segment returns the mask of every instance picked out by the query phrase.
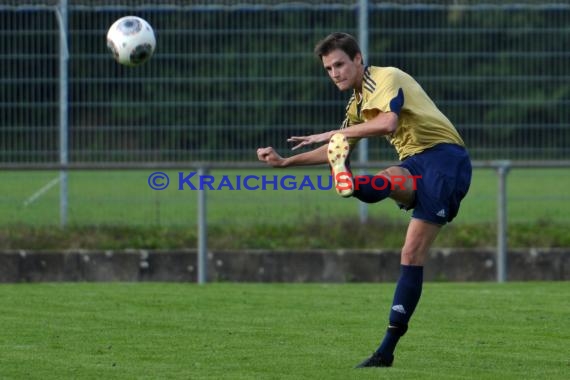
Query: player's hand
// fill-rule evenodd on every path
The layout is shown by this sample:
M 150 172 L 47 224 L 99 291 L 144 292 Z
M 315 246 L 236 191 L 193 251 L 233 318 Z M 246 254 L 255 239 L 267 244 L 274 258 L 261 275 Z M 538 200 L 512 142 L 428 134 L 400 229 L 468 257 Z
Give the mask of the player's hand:
M 318 143 L 328 142 L 332 136 L 336 131 L 325 132 L 320 134 L 316 134 L 307 136 L 292 136 L 286 141 L 290 142 L 299 143 L 292 147 L 292 151 L 302 147 Z
M 257 148 L 257 155 L 259 160 L 264 162 L 273 167 L 282 167 L 285 160 L 271 147 L 264 148 Z

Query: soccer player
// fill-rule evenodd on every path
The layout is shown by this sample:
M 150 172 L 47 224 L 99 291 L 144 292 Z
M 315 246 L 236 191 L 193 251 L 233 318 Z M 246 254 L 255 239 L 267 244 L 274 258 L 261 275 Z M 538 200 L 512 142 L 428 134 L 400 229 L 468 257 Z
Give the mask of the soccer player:
M 346 117 L 340 129 L 312 135 L 290 137 L 288 141 L 295 143 L 293 150 L 314 144 L 325 143 L 315 149 L 284 158 L 271 147 L 258 148 L 258 159 L 273 167 L 283 167 L 329 163 L 338 193 L 344 197 L 354 197 L 366 203 L 374 203 L 390 197 L 403 209 L 413 209 L 401 255 L 400 274 L 389 314 L 387 330 L 377 350 L 356 367 L 388 367 L 392 365 L 396 346 L 400 338 L 406 333 L 410 319 L 422 294 L 423 268 L 429 249 L 442 227 L 457 215 L 460 203 L 469 189 L 472 169 L 470 160 L 462 139 L 453 125 L 412 77 L 398 68 L 390 67 L 365 66 L 358 43 L 351 35 L 344 33 L 333 33 L 318 43 L 315 50 L 329 76 L 340 91 L 353 90 L 346 109 Z M 401 162 L 396 166 L 389 167 L 372 176 L 352 176 L 349 164 L 350 151 L 359 139 L 383 136 L 394 146 Z

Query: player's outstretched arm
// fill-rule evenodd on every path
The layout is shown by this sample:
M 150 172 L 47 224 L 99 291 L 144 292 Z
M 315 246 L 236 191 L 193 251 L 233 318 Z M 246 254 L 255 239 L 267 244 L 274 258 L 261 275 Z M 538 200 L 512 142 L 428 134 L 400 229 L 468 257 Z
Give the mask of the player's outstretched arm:
M 347 128 L 325 132 L 323 133 L 305 136 L 293 136 L 288 139 L 288 142 L 292 142 L 297 144 L 291 149 L 295 150 L 302 147 L 324 142 L 328 142 L 333 135 L 337 133 L 341 133 L 348 138 L 362 138 L 387 135 L 393 133 L 396 129 L 398 125 L 398 115 L 393 112 L 377 112 L 375 116 L 368 121 L 358 124 L 353 125 Z
M 292 136 L 286 141 L 296 143 L 296 145 L 292 147 L 292 151 L 302 147 L 311 145 L 317 143 L 328 142 L 333 135 L 339 131 L 329 131 L 323 133 L 305 136 Z
M 317 165 L 327 163 L 327 144 L 313 150 L 285 158 L 281 157 L 272 147 L 259 148 L 257 151 L 258 160 L 265 162 L 272 167 L 281 168 L 296 166 Z

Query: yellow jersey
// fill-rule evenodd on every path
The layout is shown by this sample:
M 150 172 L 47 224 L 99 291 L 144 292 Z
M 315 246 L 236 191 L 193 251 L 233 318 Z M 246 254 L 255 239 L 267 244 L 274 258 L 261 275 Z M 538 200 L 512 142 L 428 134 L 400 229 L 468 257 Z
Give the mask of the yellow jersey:
M 394 67 L 381 67 L 369 66 L 365 68 L 362 86 L 362 93 L 354 92 L 348 102 L 346 109 L 346 117 L 341 128 L 347 128 L 374 118 L 380 112 L 395 112 L 399 116 L 397 129 L 391 134 L 386 136 L 387 140 L 394 146 L 401 160 L 421 152 L 440 143 L 450 143 L 465 146 L 464 142 L 455 128 L 445 115 L 441 112 L 419 84 L 409 75 L 401 70 Z M 351 145 L 355 144 L 359 139 L 352 139 Z

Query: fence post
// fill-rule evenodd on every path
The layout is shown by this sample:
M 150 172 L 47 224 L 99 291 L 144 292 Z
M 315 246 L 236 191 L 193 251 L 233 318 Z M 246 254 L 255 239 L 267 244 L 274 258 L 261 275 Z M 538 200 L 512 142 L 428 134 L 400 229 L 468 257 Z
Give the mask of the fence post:
M 368 61 L 368 46 L 369 24 L 368 26 L 369 7 L 368 0 L 359 0 L 358 22 L 359 28 L 359 34 L 358 36 L 360 49 L 363 56 L 363 60 Z M 359 143 L 359 157 L 358 159 L 360 163 L 364 163 L 368 162 L 368 138 L 363 138 Z M 360 222 L 363 224 L 367 222 L 368 218 L 368 204 L 364 202 L 358 202 L 359 206 L 359 212 Z M 365 174 L 365 170 L 360 170 L 360 174 Z
M 198 245 L 197 250 L 198 284 L 205 284 L 207 281 L 208 260 L 207 243 L 207 204 L 206 189 L 202 188 L 198 190 L 198 213 L 197 217 L 198 221 Z M 204 167 L 200 167 L 198 170 L 198 177 L 201 178 L 208 174 L 208 169 Z
M 507 241 L 507 235 L 508 231 L 507 222 L 507 195 L 506 186 L 507 175 L 510 168 L 510 161 L 500 161 L 497 168 L 498 180 L 498 184 L 497 225 L 497 280 L 500 284 L 507 280 L 507 250 L 508 246 Z
M 69 57 L 68 44 L 68 0 L 60 0 L 59 6 L 55 11 L 59 26 L 60 31 L 59 62 L 59 134 L 60 156 L 60 162 L 63 166 L 68 163 L 68 61 Z M 61 169 L 60 174 L 60 226 L 64 228 L 67 224 L 68 194 L 68 189 L 67 172 Z

